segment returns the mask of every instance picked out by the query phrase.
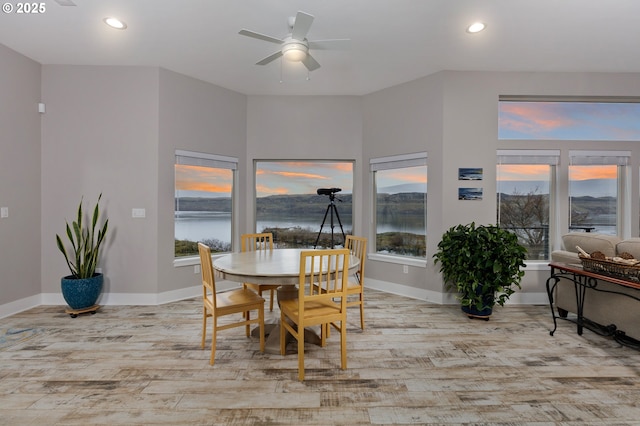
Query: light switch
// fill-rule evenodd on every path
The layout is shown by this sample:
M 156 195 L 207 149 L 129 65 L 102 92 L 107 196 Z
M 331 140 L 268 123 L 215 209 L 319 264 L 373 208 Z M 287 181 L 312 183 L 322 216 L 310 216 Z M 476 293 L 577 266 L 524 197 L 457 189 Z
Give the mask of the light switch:
M 132 211 L 132 217 L 135 218 L 145 218 L 146 216 L 146 210 L 143 208 L 133 208 Z
M 1 207 L 0 210 L 0 217 L 3 218 L 7 218 L 9 214 L 9 212 L 8 207 Z

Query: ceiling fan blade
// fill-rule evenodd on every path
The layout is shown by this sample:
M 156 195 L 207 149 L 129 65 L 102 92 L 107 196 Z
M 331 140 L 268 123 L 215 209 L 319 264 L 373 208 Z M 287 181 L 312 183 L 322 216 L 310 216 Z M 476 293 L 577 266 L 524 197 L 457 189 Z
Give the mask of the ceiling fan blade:
M 329 50 L 327 49 L 336 50 L 345 50 L 350 48 L 351 43 L 351 39 L 327 39 L 329 40 L 324 40 L 308 41 L 308 45 L 310 49 L 323 50 Z
M 282 44 L 283 40 L 273 37 L 255 32 L 250 30 L 242 29 L 238 34 L 261 40 L 278 44 Z
M 255 64 L 257 65 L 265 65 L 277 59 L 282 56 L 282 51 L 278 51 L 274 53 L 265 58 L 260 61 Z
M 320 65 L 311 55 L 307 54 L 307 56 L 302 61 L 302 62 L 308 70 L 309 71 L 313 71 L 321 67 L 320 66 Z
M 298 40 L 304 40 L 309 30 L 314 19 L 314 16 L 308 14 L 300 11 L 298 11 L 296 16 L 294 25 L 292 31 L 291 38 Z

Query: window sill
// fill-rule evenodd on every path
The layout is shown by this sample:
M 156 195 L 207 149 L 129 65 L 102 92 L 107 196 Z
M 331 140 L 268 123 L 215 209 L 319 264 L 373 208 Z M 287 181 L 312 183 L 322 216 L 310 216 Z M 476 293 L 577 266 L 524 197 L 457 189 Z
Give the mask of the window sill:
M 199 256 L 184 256 L 186 257 L 175 258 L 173 262 L 173 267 L 184 267 L 189 266 L 196 265 L 200 264 L 200 260 Z M 212 260 L 229 253 L 221 253 L 212 255 Z
M 375 253 L 371 253 L 373 254 L 368 254 L 367 258 L 370 260 L 390 263 L 420 267 L 426 267 L 427 263 L 426 259 L 422 259 L 406 257 L 402 256 L 394 256 Z
M 549 264 L 552 260 L 546 260 L 542 261 L 525 261 L 526 266 L 525 271 L 530 270 L 550 270 Z

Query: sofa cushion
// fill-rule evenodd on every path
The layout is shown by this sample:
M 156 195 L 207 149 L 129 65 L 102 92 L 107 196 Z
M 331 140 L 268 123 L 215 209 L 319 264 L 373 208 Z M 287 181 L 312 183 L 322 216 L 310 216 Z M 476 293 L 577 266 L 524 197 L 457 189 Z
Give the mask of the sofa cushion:
M 579 258 L 577 253 L 564 250 L 556 250 L 551 253 L 551 260 L 554 262 L 558 262 L 570 264 L 579 264 L 580 262 Z
M 618 243 L 617 248 L 617 253 L 620 254 L 626 252 L 632 254 L 636 259 L 640 259 L 640 238 L 629 238 Z
M 562 242 L 564 249 L 568 251 L 577 252 L 576 246 L 580 246 L 585 252 L 590 253 L 596 251 L 600 251 L 607 256 L 612 257 L 616 256 L 616 247 L 622 241 L 619 237 L 610 235 L 593 233 L 569 233 L 562 236 Z

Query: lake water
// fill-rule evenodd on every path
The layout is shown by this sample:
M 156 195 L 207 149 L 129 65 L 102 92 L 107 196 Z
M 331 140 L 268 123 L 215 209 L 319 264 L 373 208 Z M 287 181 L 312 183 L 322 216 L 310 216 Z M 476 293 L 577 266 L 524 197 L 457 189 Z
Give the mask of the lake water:
M 176 213 L 175 220 L 175 239 L 197 241 L 204 239 L 214 238 L 226 243 L 231 243 L 231 218 L 229 213 L 203 212 L 183 212 Z M 275 227 L 284 228 L 298 227 L 318 232 L 322 223 L 324 213 L 315 220 L 296 218 L 274 218 L 258 221 L 256 229 L 260 232 L 265 228 L 271 228 Z M 396 223 L 397 221 L 378 221 L 378 232 L 392 232 L 396 231 L 409 232 L 424 235 L 424 229 L 417 224 Z M 345 233 L 352 230 L 351 216 L 340 215 L 341 220 Z M 331 233 L 330 218 L 328 216 L 323 228 L 323 232 Z M 340 233 L 340 228 L 336 218 L 334 221 L 334 233 Z

